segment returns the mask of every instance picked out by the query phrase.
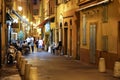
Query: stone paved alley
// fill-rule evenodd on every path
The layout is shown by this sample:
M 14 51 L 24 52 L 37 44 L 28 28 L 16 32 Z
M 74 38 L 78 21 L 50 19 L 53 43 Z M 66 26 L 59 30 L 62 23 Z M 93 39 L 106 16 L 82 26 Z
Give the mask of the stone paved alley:
M 67 57 L 63 56 L 57 56 L 53 55 L 50 53 L 48 53 L 43 51 L 41 52 L 36 52 L 26 56 L 26 59 L 27 57 L 29 64 L 30 62 L 33 66 L 37 66 L 38 68 L 38 72 L 39 80 L 119 80 L 118 78 L 114 78 L 113 75 L 112 71 L 108 71 L 105 73 L 100 73 L 98 70 L 98 68 L 91 65 L 81 63 L 80 61 L 71 59 Z
M 115 78 L 113 77 L 113 73 L 112 71 L 108 71 L 105 73 L 100 73 L 98 70 L 98 68 L 89 64 L 86 64 L 82 63 L 78 60 L 74 60 L 65 56 L 61 56 L 51 55 L 53 54 L 46 52 L 43 51 L 39 52 L 35 52 L 25 56 L 25 58 L 29 61 L 27 62 L 33 65 L 31 66 L 36 66 L 38 69 L 38 75 L 39 79 L 37 80 L 120 80 L 119 78 Z M 15 65 L 6 65 L 1 69 L 0 70 L 0 80 L 21 80 L 18 70 Z

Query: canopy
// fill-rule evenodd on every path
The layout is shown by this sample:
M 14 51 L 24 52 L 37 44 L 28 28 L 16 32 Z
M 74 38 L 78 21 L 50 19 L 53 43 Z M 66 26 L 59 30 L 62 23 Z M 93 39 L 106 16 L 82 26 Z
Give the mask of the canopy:
M 30 23 L 26 20 L 18 13 L 14 10 L 12 10 L 12 13 L 16 15 L 20 20 L 27 24 L 28 24 Z
M 43 21 L 37 26 L 41 28 L 49 21 L 49 20 L 50 19 L 47 19 Z
M 53 22 L 54 22 L 54 18 L 56 17 L 52 17 L 47 19 L 46 19 L 41 22 L 38 26 L 38 27 L 42 28 L 48 21 Z

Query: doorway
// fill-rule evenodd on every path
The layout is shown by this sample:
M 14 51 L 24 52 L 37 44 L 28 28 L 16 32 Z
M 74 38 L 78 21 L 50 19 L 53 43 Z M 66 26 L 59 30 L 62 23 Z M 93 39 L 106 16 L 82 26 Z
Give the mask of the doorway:
M 72 29 L 70 29 L 70 56 L 72 56 Z
M 118 47 L 117 51 L 118 55 L 118 58 L 120 58 L 120 20 L 118 23 Z
M 76 27 L 76 34 L 75 32 L 76 36 L 75 34 L 76 38 L 76 59 L 79 60 L 80 60 L 80 12 L 76 12 L 75 15 L 78 16 L 76 20 L 75 19 Z
M 96 23 L 91 23 L 90 26 L 90 63 L 93 63 L 94 65 L 95 61 L 96 49 L 96 25 L 97 27 Z
M 67 45 L 68 45 L 67 41 L 68 43 L 68 28 L 64 28 L 64 55 L 68 55 L 67 49 L 68 49 Z
M 80 27 L 78 25 L 77 29 L 77 33 L 76 31 L 77 36 L 76 45 L 77 43 L 77 47 L 76 50 L 77 48 L 76 52 L 77 51 L 76 55 L 76 59 L 79 60 L 80 60 Z

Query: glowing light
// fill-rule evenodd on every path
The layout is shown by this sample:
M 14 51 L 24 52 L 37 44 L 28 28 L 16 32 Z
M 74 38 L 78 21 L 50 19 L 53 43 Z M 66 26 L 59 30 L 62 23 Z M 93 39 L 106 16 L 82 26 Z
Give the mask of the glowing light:
M 25 19 L 28 21 L 29 21 L 29 19 Z
M 18 19 L 14 19 L 13 23 L 18 23 Z
M 34 22 L 30 22 L 31 26 L 33 23 Z
M 20 6 L 18 6 L 18 10 L 21 11 L 22 11 L 22 7 Z
M 23 16 L 24 19 L 26 19 L 26 16 Z

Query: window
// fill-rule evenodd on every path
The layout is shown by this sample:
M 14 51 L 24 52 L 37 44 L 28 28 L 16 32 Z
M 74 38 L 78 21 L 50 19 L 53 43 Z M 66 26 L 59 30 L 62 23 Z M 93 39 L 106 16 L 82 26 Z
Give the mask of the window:
M 33 4 L 36 5 L 37 4 L 37 0 L 33 0 Z
M 62 3 L 64 1 L 61 0 L 57 0 L 56 3 L 58 5 Z
M 38 15 L 39 11 L 38 9 L 34 9 L 33 12 L 34 15 Z
M 64 0 L 64 3 L 66 3 L 71 0 Z

